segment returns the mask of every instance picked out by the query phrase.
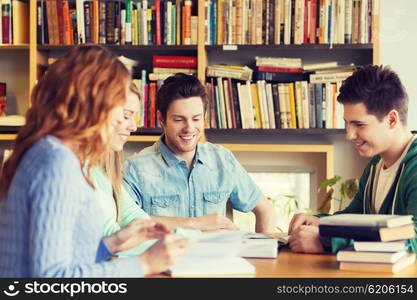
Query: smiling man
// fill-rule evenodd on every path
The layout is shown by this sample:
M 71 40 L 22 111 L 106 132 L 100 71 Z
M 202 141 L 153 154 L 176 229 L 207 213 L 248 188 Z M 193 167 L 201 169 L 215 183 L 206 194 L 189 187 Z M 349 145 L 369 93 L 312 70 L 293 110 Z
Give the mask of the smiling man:
M 377 66 L 369 66 L 359 69 L 343 82 L 337 100 L 344 105 L 344 118 L 347 124 L 346 137 L 354 146 L 361 156 L 371 158 L 362 175 L 359 182 L 359 190 L 348 207 L 339 213 L 386 214 L 413 215 L 415 225 L 417 220 L 417 144 L 416 137 L 407 127 L 408 98 L 405 90 L 397 74 L 387 67 Z M 292 250 L 296 252 L 322 252 L 326 250 L 334 252 L 350 243 L 347 239 L 334 238 L 330 239 L 320 237 L 318 228 L 319 218 L 298 213 L 291 221 L 289 231 L 290 236 L 289 243 Z M 417 239 L 410 239 L 411 251 L 417 252 Z
M 231 203 L 232 207 L 243 212 L 253 211 L 256 217 L 256 232 L 272 232 L 274 228 L 274 216 L 272 206 L 230 151 L 220 146 L 200 141 L 204 133 L 205 114 L 208 106 L 208 98 L 205 88 L 198 79 L 193 76 L 179 73 L 165 80 L 157 94 L 158 119 L 163 129 L 163 135 L 155 144 L 143 150 L 126 161 L 124 171 L 124 179 L 138 204 L 156 220 L 172 226 L 204 230 L 237 229 L 235 225 L 225 216 L 227 200 Z

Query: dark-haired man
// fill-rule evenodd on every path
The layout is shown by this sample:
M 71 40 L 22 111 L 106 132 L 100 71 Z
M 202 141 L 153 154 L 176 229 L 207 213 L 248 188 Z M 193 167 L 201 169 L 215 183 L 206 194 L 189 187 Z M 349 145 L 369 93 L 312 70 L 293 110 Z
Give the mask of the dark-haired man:
M 346 133 L 346 138 L 352 142 L 361 156 L 372 158 L 366 167 L 360 179 L 358 192 L 348 207 L 338 213 L 385 214 L 413 215 L 415 224 L 417 220 L 417 144 L 416 137 L 407 127 L 408 96 L 397 74 L 387 67 L 370 65 L 356 71 L 343 82 L 337 100 L 344 105 L 344 118 L 347 124 Z M 290 237 L 289 244 L 292 250 L 296 252 L 322 252 L 326 250 L 334 252 L 350 243 L 347 239 L 335 238 L 329 239 L 319 236 L 318 223 L 319 218 L 302 214 L 296 214 L 292 219 L 289 230 Z M 411 251 L 417 252 L 417 239 L 410 239 L 410 247 Z
M 226 211 L 226 202 L 230 201 L 233 208 L 244 212 L 253 211 L 256 217 L 256 232 L 272 232 L 274 227 L 274 216 L 272 206 L 230 151 L 220 146 L 205 142 L 199 142 L 204 132 L 204 119 L 208 104 L 208 97 L 204 86 L 193 75 L 177 74 L 165 80 L 157 94 L 157 109 L 158 118 L 163 129 L 163 135 L 155 144 L 143 150 L 126 161 L 124 171 L 124 178 L 138 204 L 156 220 L 173 227 L 178 226 L 203 230 L 238 229 L 225 215 Z

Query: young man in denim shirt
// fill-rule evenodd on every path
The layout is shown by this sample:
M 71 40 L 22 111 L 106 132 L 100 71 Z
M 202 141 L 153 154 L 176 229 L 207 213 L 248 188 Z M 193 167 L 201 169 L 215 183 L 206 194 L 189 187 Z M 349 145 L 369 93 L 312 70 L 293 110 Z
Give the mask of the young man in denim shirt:
M 205 89 L 198 79 L 193 76 L 179 73 L 166 79 L 157 94 L 157 100 L 158 118 L 163 129 L 163 135 L 155 144 L 143 150 L 126 161 L 124 169 L 124 179 L 138 204 L 156 220 L 172 226 L 205 230 L 230 229 L 237 229 L 233 223 L 225 217 L 227 200 L 229 200 L 233 208 L 243 212 L 253 211 L 256 217 L 256 232 L 272 232 L 274 227 L 274 215 L 272 206 L 230 151 L 220 146 L 205 142 L 199 142 L 204 132 L 204 121 L 208 103 L 208 97 Z

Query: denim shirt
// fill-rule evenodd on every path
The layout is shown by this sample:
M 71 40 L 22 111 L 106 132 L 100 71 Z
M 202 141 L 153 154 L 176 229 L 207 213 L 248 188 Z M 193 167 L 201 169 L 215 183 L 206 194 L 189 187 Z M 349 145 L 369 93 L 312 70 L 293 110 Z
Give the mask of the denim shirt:
M 171 150 L 163 143 L 163 136 L 153 145 L 144 149 L 139 153 L 126 160 L 124 168 L 124 179 L 129 191 L 139 205 L 150 215 L 161 216 L 194 217 L 206 215 L 217 211 L 225 215 L 226 211 L 226 201 L 230 200 L 233 208 L 243 212 L 251 211 L 262 197 L 262 193 L 255 183 L 229 150 L 223 147 L 206 142 L 198 144 L 194 161 L 190 171 L 185 161 L 175 156 Z

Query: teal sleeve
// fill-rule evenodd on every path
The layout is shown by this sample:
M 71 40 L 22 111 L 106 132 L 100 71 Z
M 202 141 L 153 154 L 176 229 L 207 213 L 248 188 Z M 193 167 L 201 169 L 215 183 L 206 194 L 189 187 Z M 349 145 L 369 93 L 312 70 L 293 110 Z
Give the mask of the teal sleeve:
M 121 207 L 121 215 L 120 226 L 123 227 L 130 223 L 132 221 L 138 219 L 148 219 L 151 217 L 137 205 L 134 200 L 131 196 L 126 190 L 124 186 L 122 186 Z
M 174 230 L 174 233 L 182 235 L 186 237 L 196 237 L 201 235 L 203 233 L 199 230 L 193 229 L 185 229 L 180 227 L 176 227 Z

